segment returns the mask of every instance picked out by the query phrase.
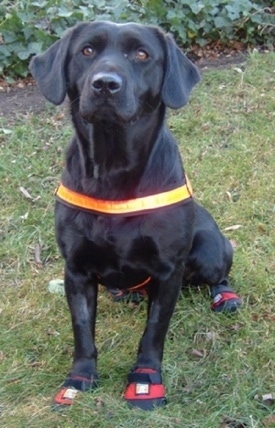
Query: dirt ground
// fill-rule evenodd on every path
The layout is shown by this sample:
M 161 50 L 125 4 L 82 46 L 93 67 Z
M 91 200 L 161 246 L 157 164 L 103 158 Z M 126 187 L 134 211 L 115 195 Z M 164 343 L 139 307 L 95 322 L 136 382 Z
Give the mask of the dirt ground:
M 47 102 L 41 94 L 37 86 L 33 85 L 27 86 L 21 88 L 16 86 L 12 87 L 7 91 L 0 91 L 0 118 L 3 117 L 10 119 L 14 119 L 16 116 L 29 113 L 41 113 L 45 108 Z
M 46 108 L 47 102 L 41 94 L 38 88 L 30 78 L 27 79 L 19 81 L 12 85 L 7 85 L 4 80 L 0 80 L 0 119 L 4 117 L 9 120 L 13 120 L 17 117 L 30 113 L 40 114 Z M 211 59 L 202 59 L 194 61 L 203 73 L 206 70 L 210 68 L 223 68 L 236 65 L 240 66 L 242 64 L 246 61 L 246 53 L 233 53 L 235 54 L 224 55 Z

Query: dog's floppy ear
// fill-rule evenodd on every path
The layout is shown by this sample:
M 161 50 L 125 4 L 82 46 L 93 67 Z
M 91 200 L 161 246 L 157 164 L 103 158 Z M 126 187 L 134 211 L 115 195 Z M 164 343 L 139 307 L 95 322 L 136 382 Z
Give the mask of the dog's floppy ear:
M 189 95 L 193 87 L 200 79 L 200 75 L 196 67 L 180 50 L 173 39 L 170 35 L 166 35 L 167 56 L 166 67 L 162 89 L 162 99 L 165 105 L 171 108 L 176 109 L 182 107 L 187 103 Z
M 30 63 L 29 68 L 42 93 L 46 99 L 56 105 L 60 104 L 64 101 L 66 94 L 66 86 L 65 65 L 69 44 L 71 37 L 71 30 L 61 39 L 57 41 L 43 53 L 33 57 Z

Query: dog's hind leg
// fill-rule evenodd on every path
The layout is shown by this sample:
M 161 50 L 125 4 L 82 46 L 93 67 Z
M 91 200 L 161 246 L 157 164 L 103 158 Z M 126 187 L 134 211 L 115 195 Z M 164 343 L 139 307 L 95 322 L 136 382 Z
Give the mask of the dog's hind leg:
M 231 244 L 228 239 L 222 236 L 224 243 L 224 259 L 225 269 L 224 278 L 219 280 L 216 284 L 209 283 L 210 289 L 210 294 L 213 301 L 211 307 L 212 311 L 217 312 L 223 312 L 232 313 L 236 311 L 241 305 L 241 300 L 235 292 L 230 285 L 228 277 L 230 269 L 232 265 L 233 259 L 233 248 Z
M 190 284 L 198 286 L 206 283 L 210 288 L 210 294 L 213 301 L 211 307 L 212 311 L 217 312 L 235 312 L 241 305 L 241 300 L 231 287 L 229 281 L 228 276 L 232 265 L 233 257 L 233 249 L 231 244 L 226 237 L 225 238 L 217 228 L 207 228 L 197 231 L 195 234 L 192 247 L 187 259 L 184 277 L 184 283 L 189 282 Z

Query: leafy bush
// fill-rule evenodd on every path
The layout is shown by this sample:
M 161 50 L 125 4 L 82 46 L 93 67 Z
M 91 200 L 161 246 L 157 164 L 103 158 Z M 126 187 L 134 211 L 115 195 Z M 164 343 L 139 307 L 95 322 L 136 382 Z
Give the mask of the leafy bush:
M 132 21 L 161 25 L 164 29 L 173 33 L 178 42 L 187 48 L 194 43 L 203 45 L 212 40 L 220 40 L 225 43 L 237 39 L 246 44 L 271 44 L 274 40 L 275 16 L 275 9 L 265 0 L 142 0 L 96 0 L 1 0 L 0 11 L 0 75 L 19 76 L 26 76 L 28 72 L 27 65 L 31 56 L 41 52 L 62 35 L 65 29 L 79 21 L 99 19 L 105 19 L 117 22 Z

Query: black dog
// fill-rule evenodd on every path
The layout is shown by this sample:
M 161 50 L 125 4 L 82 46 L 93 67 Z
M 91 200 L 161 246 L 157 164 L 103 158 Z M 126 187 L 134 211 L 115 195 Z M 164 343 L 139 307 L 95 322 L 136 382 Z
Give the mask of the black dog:
M 81 23 L 73 28 L 43 54 L 35 57 L 31 62 L 30 69 L 45 97 L 58 106 L 68 94 L 75 132 L 67 152 L 66 166 L 62 176 L 62 183 L 58 191 L 55 214 L 57 240 L 65 261 L 65 288 L 72 319 L 75 347 L 72 370 L 54 401 L 58 404 L 70 404 L 76 391 L 84 391 L 96 386 L 98 379 L 96 365 L 97 353 L 94 341 L 98 283 L 121 290 L 146 288 L 148 296 L 148 311 L 147 324 L 138 349 L 137 359 L 128 377 L 128 384 L 124 396 L 128 403 L 143 409 L 151 409 L 166 402 L 161 373 L 164 341 L 179 293 L 183 283 L 209 284 L 214 302 L 211 308 L 216 311 L 226 310 L 232 312 L 240 305 L 240 298 L 229 288 L 228 275 L 232 262 L 232 247 L 209 214 L 194 202 L 190 186 L 185 176 L 177 144 L 164 123 L 166 107 L 177 109 L 186 104 L 190 92 L 200 78 L 196 68 L 181 52 L 171 37 L 158 28 L 129 23 L 120 25 L 105 22 Z

